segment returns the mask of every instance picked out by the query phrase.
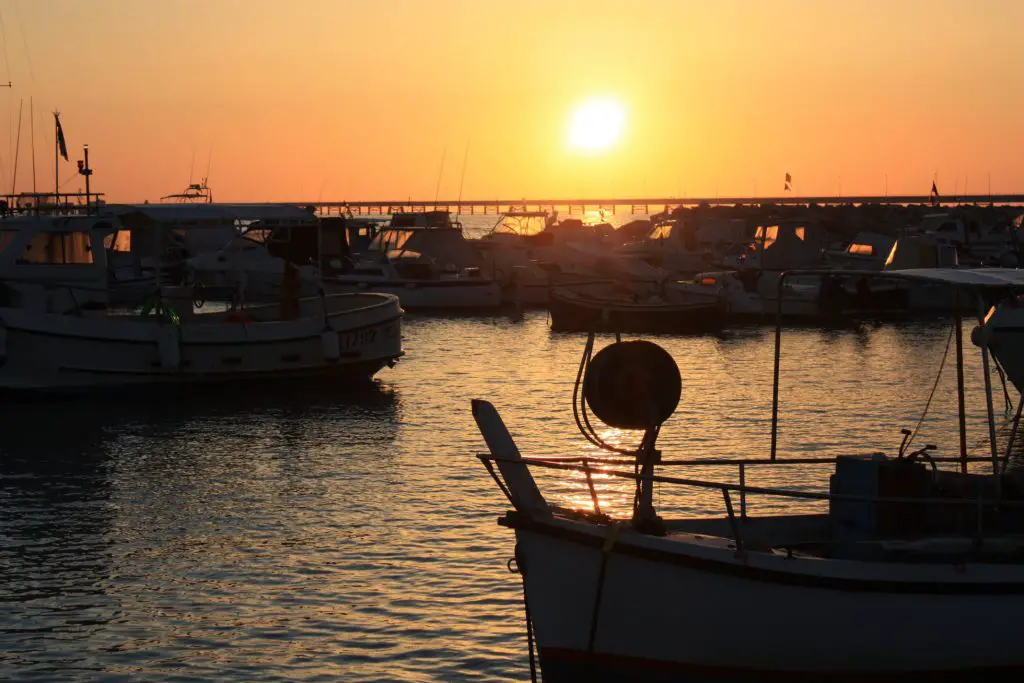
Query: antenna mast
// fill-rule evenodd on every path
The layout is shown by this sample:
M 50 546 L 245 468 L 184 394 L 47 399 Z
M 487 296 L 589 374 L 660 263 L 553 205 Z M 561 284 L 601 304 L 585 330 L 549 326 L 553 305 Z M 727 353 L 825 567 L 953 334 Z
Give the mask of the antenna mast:
M 12 195 L 16 193 L 16 181 L 18 165 L 18 161 L 20 148 L 20 136 L 22 120 L 23 104 L 23 98 L 19 104 L 19 112 L 15 150 L 14 163 L 12 177 Z
M 37 195 L 36 178 L 36 165 L 34 141 L 34 109 L 32 96 L 30 96 L 30 134 L 32 150 L 32 189 L 33 195 Z M 38 208 L 38 196 L 36 196 L 34 200 L 37 210 Z

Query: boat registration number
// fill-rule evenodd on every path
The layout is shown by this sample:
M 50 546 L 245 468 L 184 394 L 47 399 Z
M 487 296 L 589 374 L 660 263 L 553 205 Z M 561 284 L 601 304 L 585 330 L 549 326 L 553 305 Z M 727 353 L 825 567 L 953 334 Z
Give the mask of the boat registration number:
M 350 350 L 364 345 L 371 344 L 377 339 L 378 330 L 372 329 L 360 330 L 339 334 L 339 345 L 342 350 Z

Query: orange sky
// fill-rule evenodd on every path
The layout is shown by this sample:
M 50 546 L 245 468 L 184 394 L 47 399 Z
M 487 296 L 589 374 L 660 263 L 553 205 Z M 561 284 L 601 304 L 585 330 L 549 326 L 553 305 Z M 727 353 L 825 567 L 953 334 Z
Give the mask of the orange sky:
M 84 141 L 89 143 L 96 188 L 121 201 L 151 199 L 185 187 L 194 153 L 194 178 L 203 175 L 212 145 L 211 185 L 217 200 L 433 199 L 442 155 L 441 198 L 457 197 L 467 143 L 465 198 L 752 195 L 780 194 L 784 172 L 793 173 L 796 194 L 867 194 L 888 191 L 926 193 L 936 172 L 941 192 L 986 192 L 990 173 L 993 191 L 1024 191 L 1024 54 L 1020 38 L 1024 1 L 841 0 L 358 0 L 0 0 L 5 54 L 0 77 L 15 87 L 0 89 L 0 122 L 9 128 L 8 142 L 0 142 L 2 191 L 10 191 L 19 101 L 25 99 L 17 189 L 31 191 L 28 98 L 35 102 L 38 189 L 53 188 L 52 109 L 60 108 L 73 163 L 60 162 L 65 192 L 79 188 L 73 167 Z M 604 153 L 585 155 L 567 147 L 567 123 L 573 106 L 594 95 L 617 98 L 627 114 L 621 143 Z

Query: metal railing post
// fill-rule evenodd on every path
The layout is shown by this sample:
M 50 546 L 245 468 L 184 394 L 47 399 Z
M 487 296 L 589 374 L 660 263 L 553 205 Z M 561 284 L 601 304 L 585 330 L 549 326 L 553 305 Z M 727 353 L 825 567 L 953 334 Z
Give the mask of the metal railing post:
M 741 462 L 739 465 L 739 469 L 740 499 L 740 516 L 742 520 L 746 520 L 746 500 L 745 477 L 745 464 Z

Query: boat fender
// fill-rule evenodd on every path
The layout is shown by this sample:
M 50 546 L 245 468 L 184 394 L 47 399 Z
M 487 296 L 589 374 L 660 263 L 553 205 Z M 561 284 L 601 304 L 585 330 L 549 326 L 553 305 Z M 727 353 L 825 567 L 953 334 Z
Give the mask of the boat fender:
M 589 363 L 583 385 L 584 397 L 590 408 L 601 421 L 610 426 L 622 429 L 644 429 L 661 424 L 670 417 L 678 405 L 682 387 L 679 369 L 671 355 L 656 343 L 640 340 L 613 343 L 597 353 Z
M 324 357 L 328 362 L 334 362 L 340 359 L 340 346 L 338 333 L 332 329 L 328 327 L 321 334 L 321 340 Z
M 992 330 L 990 326 L 986 325 L 977 325 L 971 332 L 971 340 L 973 344 L 981 348 L 988 347 L 991 341 L 992 335 Z
M 160 325 L 157 334 L 159 359 L 161 367 L 175 370 L 180 369 L 181 363 L 179 328 L 171 325 Z

